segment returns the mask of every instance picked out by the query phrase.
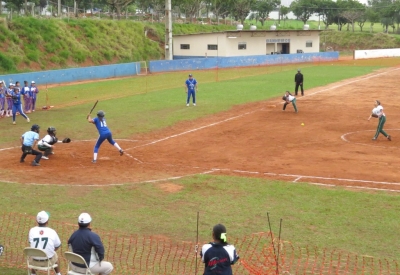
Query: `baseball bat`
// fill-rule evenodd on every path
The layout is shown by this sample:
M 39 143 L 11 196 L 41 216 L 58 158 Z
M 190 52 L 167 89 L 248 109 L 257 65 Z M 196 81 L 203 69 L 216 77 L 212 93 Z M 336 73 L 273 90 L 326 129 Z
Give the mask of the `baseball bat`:
M 98 101 L 97 99 L 94 105 L 90 111 L 89 115 L 87 116 L 87 120 L 89 116 L 92 112 L 96 106 L 98 102 Z

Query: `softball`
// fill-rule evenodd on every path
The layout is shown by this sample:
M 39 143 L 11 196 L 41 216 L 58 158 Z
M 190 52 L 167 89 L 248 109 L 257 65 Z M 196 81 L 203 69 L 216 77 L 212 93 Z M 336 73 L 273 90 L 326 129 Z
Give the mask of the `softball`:
M 301 123 L 301 126 L 304 126 L 304 123 Z

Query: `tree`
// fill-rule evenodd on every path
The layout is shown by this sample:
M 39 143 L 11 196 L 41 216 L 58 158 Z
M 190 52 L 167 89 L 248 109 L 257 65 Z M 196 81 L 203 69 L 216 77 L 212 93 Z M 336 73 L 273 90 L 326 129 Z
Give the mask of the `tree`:
M 384 27 L 385 32 L 388 32 L 388 26 L 393 25 L 394 19 L 394 15 L 395 17 L 397 7 L 396 2 L 396 0 L 369 0 L 368 3 L 374 10 L 376 12 L 379 14 L 381 23 Z
M 339 13 L 337 3 L 331 0 L 322 0 L 317 2 L 317 7 L 318 5 L 317 11 L 320 16 L 322 16 L 322 20 L 325 25 L 325 30 L 328 29 L 329 25 L 331 25 L 336 22 L 335 19 Z
M 291 11 L 289 7 L 284 6 L 280 6 L 279 15 L 280 16 L 279 20 L 284 20 L 284 24 L 285 22 L 286 17 L 287 19 L 286 15 Z
M 261 22 L 262 26 L 263 26 L 265 21 L 268 17 L 270 12 L 277 8 L 280 4 L 281 3 L 280 0 L 258 0 L 253 4 L 252 9 L 253 11 L 257 12 L 259 21 Z
M 233 5 L 232 0 L 211 0 L 211 9 L 213 13 L 216 17 L 217 21 L 218 24 L 219 20 L 220 15 L 221 16 L 225 17 L 231 10 L 231 6 Z
M 234 2 L 233 0 L 232 12 L 233 16 L 237 19 L 241 21 L 242 24 L 244 24 L 244 21 L 249 14 L 252 6 L 253 6 L 256 0 L 235 0 Z
M 370 23 L 370 31 L 373 32 L 373 27 L 374 23 L 378 23 L 380 21 L 380 17 L 378 12 L 374 11 L 374 9 L 372 8 L 367 8 L 366 12 L 365 14 L 367 19 Z
M 308 20 L 315 12 L 318 6 L 317 5 L 315 0 L 297 0 L 293 2 L 292 2 L 290 6 L 290 8 L 294 14 L 300 20 L 301 20 L 305 25 Z
M 121 18 L 121 14 L 122 12 L 127 6 L 133 2 L 133 0 L 107 0 L 107 2 L 110 6 L 112 10 L 116 10 L 118 20 L 122 19 Z

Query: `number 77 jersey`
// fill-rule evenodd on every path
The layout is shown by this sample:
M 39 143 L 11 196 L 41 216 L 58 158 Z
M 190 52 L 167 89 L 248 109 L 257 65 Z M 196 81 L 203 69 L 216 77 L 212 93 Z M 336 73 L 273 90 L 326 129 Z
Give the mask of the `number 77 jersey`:
M 55 230 L 51 228 L 43 226 L 38 226 L 31 228 L 29 232 L 29 239 L 30 247 L 33 248 L 37 248 L 45 251 L 49 259 L 53 257 L 55 253 L 55 249 L 61 246 L 61 242 L 59 237 Z M 43 259 L 39 257 L 38 257 L 34 259 L 41 260 Z

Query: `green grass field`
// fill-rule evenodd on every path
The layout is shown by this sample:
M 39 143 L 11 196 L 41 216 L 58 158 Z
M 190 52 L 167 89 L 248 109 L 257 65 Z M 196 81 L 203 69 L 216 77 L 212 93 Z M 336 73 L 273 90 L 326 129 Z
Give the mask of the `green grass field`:
M 283 219 L 282 238 L 302 247 L 309 245 L 324 248 L 344 250 L 362 255 L 398 260 L 400 251 L 395 234 L 400 228 L 397 218 L 400 207 L 400 200 L 397 194 L 379 192 L 367 193 L 344 190 L 340 188 L 324 188 L 301 183 L 291 183 L 252 178 L 204 175 L 198 175 L 169 182 L 183 188 L 176 193 L 167 193 L 161 189 L 159 183 L 147 183 L 99 188 L 89 187 L 39 186 L 20 184 L 0 183 L 2 198 L 0 202 L 1 213 L 23 213 L 34 216 L 41 210 L 49 211 L 53 220 L 74 223 L 80 212 L 87 211 L 94 217 L 93 227 L 127 234 L 152 235 L 162 235 L 175 240 L 195 241 L 196 235 L 196 214 L 200 212 L 199 232 L 202 240 L 209 238 L 212 226 L 220 221 L 226 225 L 230 236 L 242 237 L 255 232 L 268 231 L 267 212 L 271 215 L 273 231 L 278 232 L 279 218 Z M 55 125 L 59 136 L 68 136 L 75 140 L 96 138 L 97 134 L 84 118 L 96 99 L 100 100 L 97 109 L 105 110 L 109 125 L 115 138 L 131 138 L 169 127 L 186 120 L 194 120 L 228 110 L 234 106 L 279 97 L 286 90 L 292 90 L 295 71 L 300 65 L 282 66 L 263 67 L 213 71 L 194 71 L 194 77 L 199 81 L 198 108 L 187 108 L 185 104 L 184 82 L 188 72 L 178 72 L 47 88 L 49 102 L 56 107 L 48 111 L 38 111 L 30 116 L 32 122 L 42 126 L 42 135 L 47 127 Z M 398 58 L 372 61 L 353 61 L 345 62 L 304 64 L 300 66 L 305 77 L 305 89 L 317 87 L 349 78 L 364 75 L 384 67 L 398 65 Z M 0 148 L 17 145 L 19 136 L 31 126 L 18 116 L 16 127 L 11 124 L 11 120 L 1 119 Z M 0 274 L 22 275 L 26 271 L 17 269 L 4 269 L 0 268 Z M 39 106 L 45 105 L 46 88 L 42 86 Z M 0 181 L 5 170 L 0 168 Z

